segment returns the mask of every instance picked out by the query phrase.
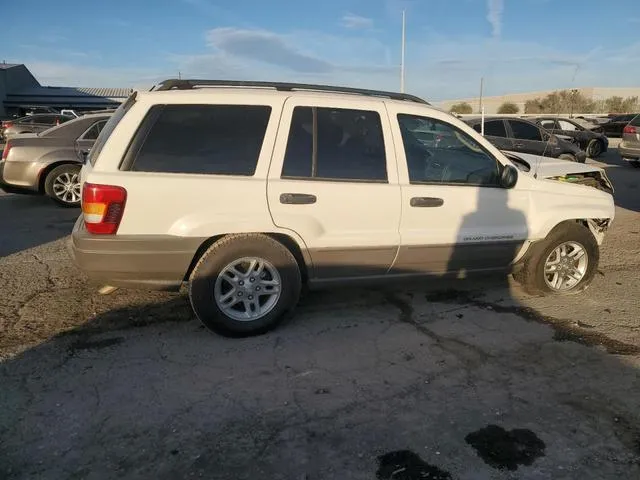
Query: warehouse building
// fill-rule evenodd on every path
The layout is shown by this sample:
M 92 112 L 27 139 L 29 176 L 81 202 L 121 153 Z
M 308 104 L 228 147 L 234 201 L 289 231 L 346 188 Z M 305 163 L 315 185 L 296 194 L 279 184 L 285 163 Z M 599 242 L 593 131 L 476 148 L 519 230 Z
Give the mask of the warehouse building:
M 15 116 L 21 116 L 31 109 L 46 107 L 57 110 L 68 109 L 83 111 L 116 107 L 127 98 L 133 89 L 128 88 L 96 88 L 60 87 L 42 86 L 24 64 L 16 64 L 0 63 L 0 118 Z

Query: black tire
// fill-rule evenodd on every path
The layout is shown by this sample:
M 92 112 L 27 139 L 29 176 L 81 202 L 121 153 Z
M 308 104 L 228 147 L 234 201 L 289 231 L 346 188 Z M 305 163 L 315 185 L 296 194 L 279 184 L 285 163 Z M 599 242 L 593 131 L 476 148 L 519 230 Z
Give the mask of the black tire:
M 44 186 L 45 194 L 61 206 L 71 208 L 79 207 L 81 202 L 80 181 L 80 175 L 81 165 L 75 164 L 63 164 L 50 171 L 46 177 Z M 74 185 L 74 192 L 67 192 L 59 193 L 55 184 L 58 178 L 68 178 Z
M 209 329 L 221 335 L 232 337 L 244 337 L 262 334 L 276 327 L 295 307 L 299 299 L 302 284 L 300 268 L 293 254 L 282 244 L 270 237 L 262 234 L 240 234 L 226 236 L 211 246 L 201 257 L 194 268 L 189 280 L 189 296 L 193 310 L 201 322 Z M 267 261 L 277 272 L 280 277 L 280 294 L 272 308 L 262 316 L 253 320 L 238 320 L 224 312 L 218 305 L 215 298 L 216 280 L 228 265 L 246 257 L 255 257 Z
M 589 157 L 596 158 L 602 154 L 604 150 L 604 145 L 602 141 L 597 139 L 592 139 L 589 143 L 586 150 Z
M 630 163 L 632 167 L 639 168 L 640 168 L 640 160 L 638 160 L 629 162 Z
M 577 161 L 575 156 L 571 154 L 567 153 L 563 153 L 565 154 L 561 154 L 558 158 L 564 160 L 575 162 Z
M 599 259 L 599 247 L 591 231 L 583 225 L 569 220 L 560 224 L 553 229 L 544 240 L 532 246 L 532 250 L 528 252 L 521 270 L 514 274 L 514 278 L 520 283 L 527 292 L 533 295 L 543 295 L 547 294 L 566 295 L 579 293 L 585 290 L 591 283 L 597 271 Z M 565 290 L 554 290 L 546 282 L 544 269 L 546 261 L 554 250 L 565 242 L 574 242 L 580 244 L 584 249 L 587 259 L 586 270 L 581 280 L 572 288 Z

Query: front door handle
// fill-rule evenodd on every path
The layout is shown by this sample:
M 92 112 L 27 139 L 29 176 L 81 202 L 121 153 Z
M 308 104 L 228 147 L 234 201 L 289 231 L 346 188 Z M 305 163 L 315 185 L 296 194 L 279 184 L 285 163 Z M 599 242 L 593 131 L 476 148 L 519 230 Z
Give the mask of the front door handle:
M 280 203 L 284 204 L 299 205 L 308 204 L 312 204 L 316 203 L 317 199 L 315 195 L 299 193 L 282 193 L 280 196 Z
M 429 197 L 412 197 L 409 204 L 413 207 L 439 207 L 443 205 L 445 201 L 441 198 Z
M 514 146 L 516 148 L 524 148 L 524 144 L 520 143 L 515 143 Z

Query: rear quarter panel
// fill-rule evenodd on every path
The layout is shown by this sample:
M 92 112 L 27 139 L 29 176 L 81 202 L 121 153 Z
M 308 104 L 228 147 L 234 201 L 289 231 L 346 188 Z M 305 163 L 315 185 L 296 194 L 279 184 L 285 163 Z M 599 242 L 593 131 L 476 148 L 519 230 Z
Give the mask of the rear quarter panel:
M 82 175 L 83 181 L 120 186 L 126 189 L 127 195 L 124 215 L 117 234 L 170 235 L 205 238 L 221 234 L 251 232 L 280 232 L 273 223 L 268 208 L 266 193 L 267 174 L 282 111 L 282 100 L 249 95 L 223 99 L 225 104 L 270 105 L 272 110 L 255 173 L 252 177 L 246 176 L 165 173 L 120 171 L 119 166 L 132 137 L 148 111 L 156 102 L 142 98 L 137 101 L 122 119 L 106 142 L 94 166 L 85 166 Z M 219 104 L 223 101 L 215 95 L 210 94 L 202 97 L 172 95 L 170 103 L 201 104 Z
M 67 145 L 61 144 L 60 139 L 34 138 L 17 138 L 11 139 L 12 146 L 4 168 L 3 176 L 5 181 L 13 185 L 34 188 L 38 187 L 41 172 L 49 165 L 56 162 L 65 161 L 75 161 L 75 150 Z

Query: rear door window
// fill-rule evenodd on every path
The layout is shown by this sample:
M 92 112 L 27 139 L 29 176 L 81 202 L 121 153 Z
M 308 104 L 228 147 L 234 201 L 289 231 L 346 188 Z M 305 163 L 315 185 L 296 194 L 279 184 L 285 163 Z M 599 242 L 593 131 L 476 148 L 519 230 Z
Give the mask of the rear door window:
M 525 122 L 519 121 L 509 120 L 510 125 L 513 133 L 514 138 L 522 140 L 537 141 L 542 141 L 542 137 L 539 128 L 531 124 Z
M 487 136 L 500 137 L 505 138 L 508 136 L 505 128 L 504 121 L 500 120 L 493 121 L 485 122 L 484 133 Z M 477 126 L 480 127 L 480 125 Z
M 540 121 L 540 125 L 544 128 L 548 130 L 552 130 L 557 129 L 556 123 L 555 120 L 551 119 L 544 119 Z
M 132 164 L 131 171 L 152 172 L 252 176 L 255 171 L 271 112 L 271 106 L 243 105 L 182 105 L 160 105 L 153 107 L 150 115 L 158 115 Z M 160 114 L 153 109 L 161 109 Z
M 387 182 L 386 157 L 380 116 L 376 111 L 300 106 L 294 109 L 281 178 L 291 178 L 309 180 L 328 180 L 370 182 Z

